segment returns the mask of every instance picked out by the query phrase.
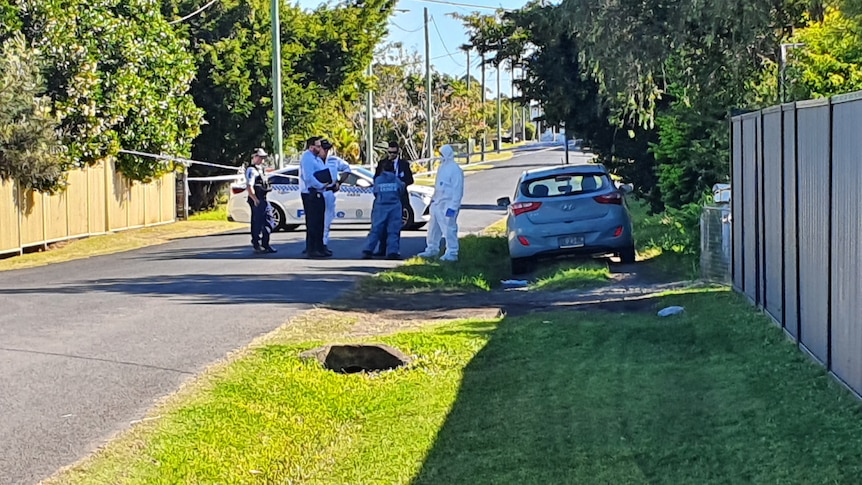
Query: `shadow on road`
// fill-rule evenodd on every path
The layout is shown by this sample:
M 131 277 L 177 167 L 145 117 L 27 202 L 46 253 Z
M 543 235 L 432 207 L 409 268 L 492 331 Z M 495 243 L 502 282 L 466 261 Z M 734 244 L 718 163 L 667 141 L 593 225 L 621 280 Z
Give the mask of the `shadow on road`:
M 163 297 L 195 304 L 294 303 L 318 303 L 330 299 L 334 283 L 349 285 L 355 281 L 356 275 L 375 271 L 374 266 L 348 265 L 329 268 L 320 268 L 312 274 L 297 274 L 283 273 L 260 275 L 242 274 L 210 274 L 204 273 L 118 278 L 108 278 L 73 281 L 67 284 L 38 290 L 49 297 L 53 294 L 86 294 L 100 292 Z M 0 295 L 33 294 L 33 288 L 0 289 Z

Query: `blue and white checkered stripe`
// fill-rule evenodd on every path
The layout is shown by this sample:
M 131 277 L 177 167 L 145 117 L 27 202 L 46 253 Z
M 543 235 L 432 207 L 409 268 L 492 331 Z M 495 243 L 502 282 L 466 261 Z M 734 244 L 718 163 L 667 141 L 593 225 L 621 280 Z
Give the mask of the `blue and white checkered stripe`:
M 373 194 L 373 188 L 365 188 L 353 186 L 341 186 L 340 192 L 352 194 Z M 272 184 L 273 191 L 281 193 L 300 191 L 299 185 L 295 184 Z

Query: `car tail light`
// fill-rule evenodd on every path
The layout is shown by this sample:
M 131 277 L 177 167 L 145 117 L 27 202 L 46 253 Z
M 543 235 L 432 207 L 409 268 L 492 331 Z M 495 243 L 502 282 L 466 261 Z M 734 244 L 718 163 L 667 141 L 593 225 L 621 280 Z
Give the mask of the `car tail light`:
M 529 246 L 530 244 L 526 237 L 522 236 L 518 236 L 518 241 L 524 246 Z
M 614 233 L 614 237 L 619 237 L 622 235 L 623 231 L 623 226 L 618 226 Z
M 543 204 L 540 202 L 518 202 L 511 205 L 512 211 L 515 216 L 525 213 L 537 210 Z
M 232 194 L 236 195 L 246 191 L 246 188 L 242 187 L 233 186 L 231 189 Z
M 602 204 L 609 204 L 622 205 L 623 195 L 619 192 L 614 192 L 612 193 L 598 196 L 594 197 L 595 201 Z

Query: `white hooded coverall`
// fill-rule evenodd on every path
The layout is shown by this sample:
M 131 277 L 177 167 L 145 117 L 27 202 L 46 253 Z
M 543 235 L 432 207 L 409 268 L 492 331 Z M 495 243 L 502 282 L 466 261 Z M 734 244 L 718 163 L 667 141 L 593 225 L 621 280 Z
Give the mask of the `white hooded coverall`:
M 435 189 L 430 208 L 430 220 L 426 240 L 426 250 L 418 256 L 427 257 L 435 257 L 439 254 L 441 237 L 446 240 L 446 249 L 442 260 L 457 261 L 459 251 L 457 219 L 463 195 L 464 185 L 464 172 L 454 159 L 454 151 L 448 143 L 440 148 L 442 161 L 437 171 L 435 183 Z
M 326 206 L 324 217 L 324 231 L 323 240 L 324 246 L 328 246 L 330 237 L 330 228 L 336 216 L 336 193 L 327 189 L 324 193 L 324 198 Z M 344 160 L 339 157 L 332 155 L 327 158 L 326 165 L 330 170 L 333 182 L 339 179 L 339 174 L 344 173 L 352 173 L 349 164 Z

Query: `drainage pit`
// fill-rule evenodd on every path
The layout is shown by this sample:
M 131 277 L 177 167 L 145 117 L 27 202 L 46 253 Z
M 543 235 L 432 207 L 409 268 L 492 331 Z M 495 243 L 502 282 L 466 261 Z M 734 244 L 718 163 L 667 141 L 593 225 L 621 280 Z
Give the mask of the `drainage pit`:
M 383 344 L 330 344 L 303 352 L 299 355 L 303 359 L 312 359 L 316 360 L 327 369 L 338 373 L 347 374 L 366 372 L 377 372 L 394 369 L 406 365 L 410 362 L 410 358 L 397 349 Z

